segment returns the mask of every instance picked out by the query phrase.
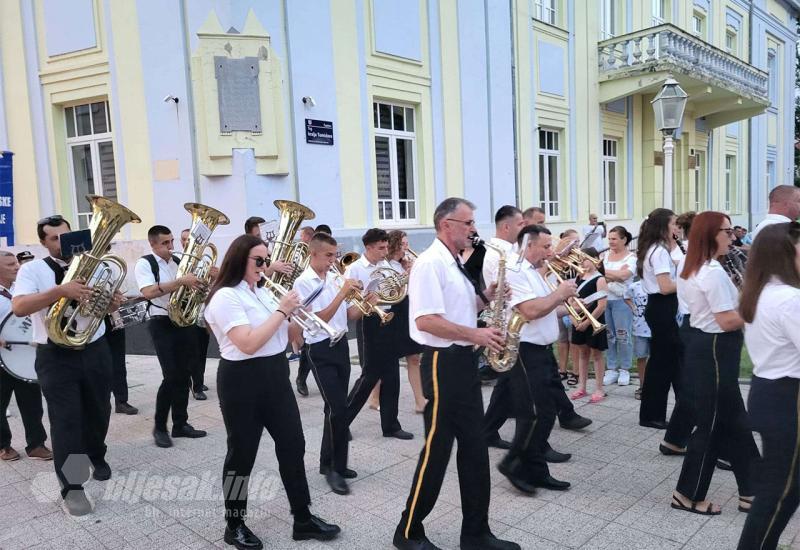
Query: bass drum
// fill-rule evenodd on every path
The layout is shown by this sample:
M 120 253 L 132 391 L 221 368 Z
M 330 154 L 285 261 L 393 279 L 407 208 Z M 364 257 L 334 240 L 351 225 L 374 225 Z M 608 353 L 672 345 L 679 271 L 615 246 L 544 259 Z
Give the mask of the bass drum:
M 17 317 L 11 311 L 0 323 L 0 339 L 6 342 L 6 346 L 0 346 L 0 366 L 11 375 L 21 380 L 32 383 L 39 383 L 35 369 L 36 347 L 31 344 L 33 327 L 32 319 L 28 316 L 24 317 Z

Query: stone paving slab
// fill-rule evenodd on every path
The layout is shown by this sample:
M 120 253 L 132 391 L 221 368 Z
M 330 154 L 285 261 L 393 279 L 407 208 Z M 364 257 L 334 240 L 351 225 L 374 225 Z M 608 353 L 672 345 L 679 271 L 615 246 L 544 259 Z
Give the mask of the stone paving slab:
M 97 506 L 94 515 L 73 519 L 61 510 L 52 464 L 26 459 L 0 465 L 0 549 L 41 548 L 123 549 L 127 550 L 229 548 L 223 541 L 221 474 L 226 438 L 215 390 L 217 360 L 208 360 L 206 382 L 210 389 L 207 402 L 190 401 L 190 421 L 196 428 L 209 430 L 208 437 L 196 440 L 176 439 L 173 449 L 155 448 L 151 435 L 156 390 L 162 377 L 154 356 L 127 356 L 131 403 L 140 408 L 139 416 L 113 415 L 109 432 L 107 458 L 114 472 L 109 482 L 89 481 L 86 489 Z M 504 452 L 490 448 L 492 496 L 489 521 L 495 534 L 519 542 L 523 548 L 615 550 L 654 549 L 728 550 L 735 547 L 746 515 L 737 511 L 736 486 L 732 473 L 716 470 L 708 496 L 723 507 L 722 515 L 710 518 L 671 510 L 668 502 L 681 468 L 681 458 L 663 456 L 657 451 L 662 432 L 639 427 L 633 386 L 608 388 L 608 399 L 593 406 L 584 399 L 576 403 L 579 412 L 595 422 L 581 433 L 555 428 L 550 441 L 556 449 L 574 454 L 569 462 L 550 466 L 554 476 L 574 484 L 568 492 L 539 491 L 533 498 L 517 492 L 495 468 Z M 251 481 L 249 525 L 271 549 L 388 549 L 406 499 L 422 444 L 423 418 L 413 412 L 412 394 L 402 373 L 400 423 L 416 436 L 412 442 L 381 437 L 379 413 L 366 408 L 354 423 L 349 465 L 359 473 L 347 498 L 333 494 L 317 471 L 324 405 L 312 377 L 309 381 L 310 397 L 298 397 L 306 444 L 305 463 L 314 512 L 341 525 L 343 532 L 339 539 L 326 543 L 292 541 L 289 507 L 279 478 L 272 439 L 264 433 Z M 428 536 L 442 548 L 458 548 L 461 508 L 455 457 L 452 457 L 438 503 L 425 523 Z M 800 517 L 790 521 L 782 539 L 783 548 L 800 548 Z M 24 433 L 16 406 L 12 400 L 10 423 L 17 448 L 23 447 Z M 502 429 L 503 437 L 512 438 L 513 421 Z M 484 399 L 487 404 L 492 388 L 483 387 Z M 357 363 L 353 364 L 352 381 L 360 374 Z M 298 363 L 291 363 L 293 377 Z

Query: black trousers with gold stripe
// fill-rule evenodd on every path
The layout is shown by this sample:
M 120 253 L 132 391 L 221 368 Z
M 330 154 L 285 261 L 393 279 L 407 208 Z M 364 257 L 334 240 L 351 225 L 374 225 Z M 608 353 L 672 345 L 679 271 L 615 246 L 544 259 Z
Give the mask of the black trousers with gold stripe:
M 420 455 L 407 503 L 399 527 L 407 539 L 418 539 L 425 535 L 423 522 L 432 509 L 438 497 L 450 457 L 454 440 L 458 442 L 457 462 L 463 518 L 461 535 L 478 536 L 488 531 L 488 512 L 490 496 L 490 481 L 488 448 L 482 435 L 483 407 L 480 381 L 477 366 L 477 356 L 470 346 L 454 346 L 447 348 L 425 348 L 420 362 L 424 396 L 429 400 L 424 412 L 426 440 Z
M 755 478 L 755 499 L 745 522 L 738 546 L 738 550 L 765 549 L 775 549 L 781 534 L 800 503 L 800 381 L 796 378 L 764 379 L 753 375 L 748 401 L 749 413 L 752 429 L 760 433 L 762 439 L 763 459 L 757 462 L 757 474 Z
M 705 499 L 720 451 L 724 448 L 726 457 L 731 463 L 741 496 L 752 496 L 751 469 L 753 459 L 759 455 L 753 438 L 738 383 L 739 366 L 743 339 L 741 331 L 713 334 L 690 328 L 683 333 L 685 350 L 681 398 L 696 427 L 688 441 L 687 450 L 676 490 L 693 501 L 700 501 Z

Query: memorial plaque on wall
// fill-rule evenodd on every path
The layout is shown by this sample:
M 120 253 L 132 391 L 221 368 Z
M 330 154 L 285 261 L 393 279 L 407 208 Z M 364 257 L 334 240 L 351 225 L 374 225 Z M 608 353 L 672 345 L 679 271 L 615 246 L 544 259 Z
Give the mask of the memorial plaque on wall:
M 248 57 L 237 59 L 215 56 L 215 75 L 217 80 L 220 133 L 229 133 L 235 131 L 247 131 L 255 133 L 262 133 L 258 74 L 259 66 L 257 57 Z

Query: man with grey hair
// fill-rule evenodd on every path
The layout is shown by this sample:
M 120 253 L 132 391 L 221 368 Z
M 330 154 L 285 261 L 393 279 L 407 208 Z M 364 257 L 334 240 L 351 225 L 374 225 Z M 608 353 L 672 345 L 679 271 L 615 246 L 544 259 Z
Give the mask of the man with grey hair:
M 770 191 L 768 198 L 769 200 L 769 208 L 768 213 L 765 217 L 745 240 L 745 244 L 751 244 L 762 229 L 769 225 L 794 221 L 800 216 L 800 188 L 790 185 L 778 185 Z
M 460 542 L 461 549 L 488 549 L 515 550 L 521 548 L 516 543 L 500 540 L 493 535 L 488 524 L 490 481 L 488 448 L 482 436 L 483 404 L 474 346 L 485 347 L 500 352 L 506 343 L 499 329 L 477 327 L 477 314 L 495 295 L 496 283 L 481 292 L 478 283 L 467 275 L 459 257 L 459 252 L 467 247 L 474 232 L 474 205 L 465 199 L 449 197 L 437 207 L 434 214 L 436 238 L 431 246 L 419 255 L 410 274 L 408 289 L 409 301 L 409 331 L 411 338 L 423 346 L 421 369 L 424 396 L 429 400 L 424 411 L 426 438 L 418 463 L 407 502 L 393 539 L 394 546 L 402 550 L 437 549 L 426 537 L 423 522 L 435 505 L 447 468 L 454 440 L 458 442 L 457 462 L 463 515 Z
M 546 215 L 544 209 L 540 207 L 534 206 L 526 209 L 523 213 L 523 217 L 525 221 L 526 225 L 545 225 L 546 219 Z

